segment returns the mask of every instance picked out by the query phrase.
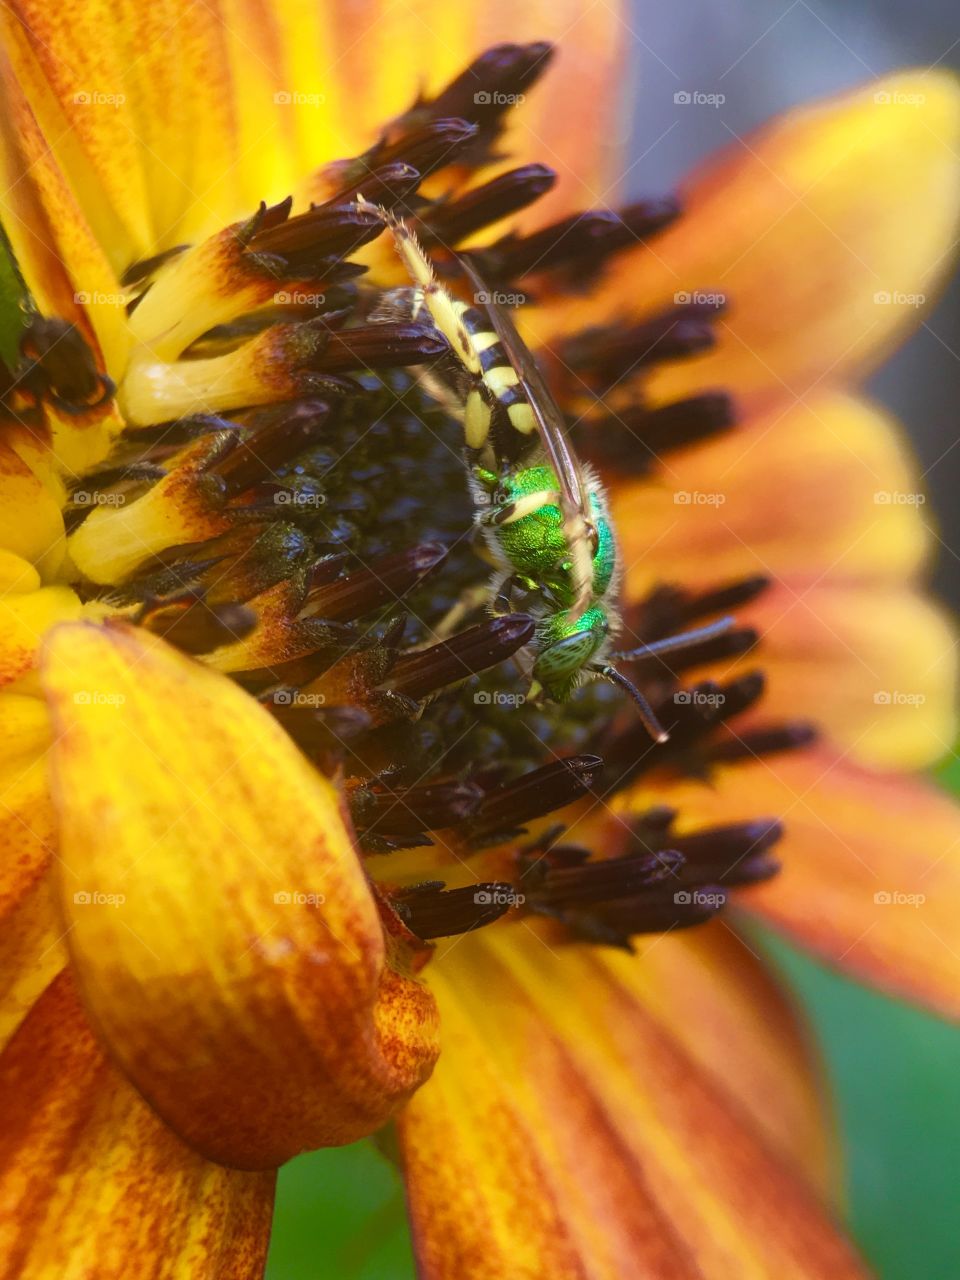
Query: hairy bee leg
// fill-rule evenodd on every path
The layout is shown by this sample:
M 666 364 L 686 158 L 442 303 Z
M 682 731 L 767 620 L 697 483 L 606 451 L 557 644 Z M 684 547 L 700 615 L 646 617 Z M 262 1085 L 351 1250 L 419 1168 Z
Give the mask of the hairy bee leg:
M 446 339 L 468 372 L 479 378 L 483 372 L 479 355 L 462 317 L 466 306 L 455 299 L 437 280 L 431 263 L 410 228 L 396 215 L 376 205 L 376 211 L 391 234 L 400 259 L 417 288 L 419 296 L 437 328 Z M 369 203 L 359 196 L 357 202 L 369 207 Z
M 516 501 L 491 508 L 483 516 L 484 523 L 500 526 L 512 523 L 537 512 L 546 505 L 560 505 L 561 497 L 559 490 L 543 490 L 528 494 Z
M 472 613 L 487 604 L 489 597 L 489 588 L 485 583 L 464 589 L 456 603 L 455 603 L 432 629 L 426 644 L 433 644 L 446 640 L 458 630 L 463 620 Z
M 736 626 L 736 619 L 728 615 L 714 623 L 627 650 L 613 653 L 611 657 L 618 661 L 635 659 L 671 653 L 692 647 L 699 643 L 726 634 Z
M 495 616 L 503 616 L 515 611 L 512 606 L 511 595 L 513 589 L 518 583 L 517 574 L 510 574 L 504 578 L 494 590 L 489 612 Z

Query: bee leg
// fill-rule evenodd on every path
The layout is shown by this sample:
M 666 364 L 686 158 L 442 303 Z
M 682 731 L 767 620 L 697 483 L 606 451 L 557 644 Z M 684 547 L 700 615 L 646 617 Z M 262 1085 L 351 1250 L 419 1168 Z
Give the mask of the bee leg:
M 512 523 L 536 512 L 546 505 L 560 505 L 561 495 L 558 490 L 543 490 L 525 495 L 521 498 L 511 502 L 494 506 L 485 511 L 482 518 L 484 523 L 499 526 Z
M 464 589 L 457 601 L 440 620 L 432 630 L 426 643 L 433 644 L 446 640 L 457 631 L 465 618 L 486 604 L 489 599 L 489 587 L 483 583 Z
M 502 616 L 514 612 L 512 600 L 512 593 L 517 586 L 523 586 L 517 574 L 510 574 L 504 578 L 494 590 L 493 596 L 490 606 L 490 613 L 494 616 Z

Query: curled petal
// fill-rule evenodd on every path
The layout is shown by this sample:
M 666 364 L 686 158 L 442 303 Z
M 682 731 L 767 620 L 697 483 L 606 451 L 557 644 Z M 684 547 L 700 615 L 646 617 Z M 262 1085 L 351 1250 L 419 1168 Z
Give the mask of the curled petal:
M 385 936 L 334 787 L 308 765 L 273 719 L 237 687 L 136 631 L 82 625 L 54 630 L 46 649 L 44 679 L 55 727 L 51 772 L 60 825 L 61 892 L 74 968 L 83 998 L 116 1059 L 152 1105 L 186 1141 L 211 1159 L 249 1169 L 275 1166 L 302 1150 L 350 1141 L 379 1128 L 430 1072 L 435 1056 L 435 1010 L 430 996 L 410 972 L 411 957 Z
M 769 1146 L 719 1078 L 671 1034 L 692 974 L 681 980 L 674 1014 L 653 1011 L 618 967 L 580 948 L 555 949 L 520 926 L 467 937 L 439 959 L 434 979 L 443 1016 L 444 1048 L 436 1072 L 398 1120 L 420 1274 L 432 1280 L 508 1275 L 523 1280 L 548 1275 L 566 1280 L 733 1279 L 747 1274 L 807 1280 L 812 1276 L 855 1277 L 865 1274 L 802 1178 Z
M 226 1169 L 208 1162 L 180 1142 L 107 1059 L 88 1025 L 69 976 L 64 973 L 48 988 L 0 1059 L 0 1247 L 4 1275 L 24 1280 L 59 1280 L 63 1277 L 97 1276 L 97 1280 L 120 1280 L 134 1272 L 144 1280 L 248 1280 L 262 1272 L 272 1213 L 274 1175 Z

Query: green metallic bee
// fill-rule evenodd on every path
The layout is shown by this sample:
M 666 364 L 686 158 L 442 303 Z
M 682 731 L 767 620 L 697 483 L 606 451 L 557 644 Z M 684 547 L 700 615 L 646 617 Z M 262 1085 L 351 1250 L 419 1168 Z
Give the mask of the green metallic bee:
M 380 212 L 414 285 L 414 317 L 425 309 L 467 375 L 467 391 L 461 407 L 476 520 L 498 574 L 487 596 L 494 613 L 512 612 L 522 591 L 522 609 L 538 620 L 531 656 L 531 697 L 542 692 L 553 701 L 566 702 L 585 678 L 601 678 L 622 686 L 636 702 L 648 733 L 660 743 L 669 737 L 643 694 L 612 662 L 657 656 L 688 648 L 730 630 L 735 620 L 729 618 L 626 651 L 615 651 L 611 644 L 620 627 L 618 548 L 604 488 L 590 468 L 581 464 L 566 440 L 564 419 L 532 355 L 513 322 L 466 256 L 457 262 L 474 289 L 475 306 L 456 299 L 439 283 L 429 259 L 404 221 L 382 208 Z M 448 389 L 432 379 L 431 388 L 439 398 L 449 402 Z

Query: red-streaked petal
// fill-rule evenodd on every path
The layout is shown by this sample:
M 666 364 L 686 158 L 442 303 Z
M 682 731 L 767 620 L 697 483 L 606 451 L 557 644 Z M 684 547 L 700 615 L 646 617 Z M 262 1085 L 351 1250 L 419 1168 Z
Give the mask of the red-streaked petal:
M 411 975 L 411 958 L 381 930 L 380 914 L 355 851 L 336 787 L 309 765 L 271 716 L 240 688 L 138 631 L 85 624 L 53 630 L 46 643 L 43 678 L 53 716 L 52 785 L 59 818 L 59 882 L 73 969 L 84 1000 L 117 1061 L 166 1120 L 195 1148 L 224 1163 L 249 1168 L 274 1167 L 301 1150 L 353 1140 L 380 1127 L 429 1073 L 436 1054 L 435 1010 L 427 989 Z
M 554 949 L 520 926 L 494 929 L 458 942 L 439 958 L 433 978 L 443 1015 L 444 1047 L 435 1073 L 398 1120 L 418 1261 L 427 1280 L 508 1275 L 518 1280 L 543 1276 L 584 1279 L 766 1277 L 857 1277 L 864 1273 L 807 1187 L 760 1139 L 750 1120 L 713 1074 L 706 1073 L 604 959 L 579 946 Z
M 274 1188 L 274 1174 L 242 1172 L 211 1164 L 182 1144 L 107 1060 L 86 1021 L 68 975 L 64 974 L 49 987 L 0 1059 L 0 1247 L 5 1275 L 24 1280 L 63 1280 L 68 1277 L 120 1280 L 135 1274 L 139 1280 L 248 1280 L 261 1274 L 269 1234 Z

